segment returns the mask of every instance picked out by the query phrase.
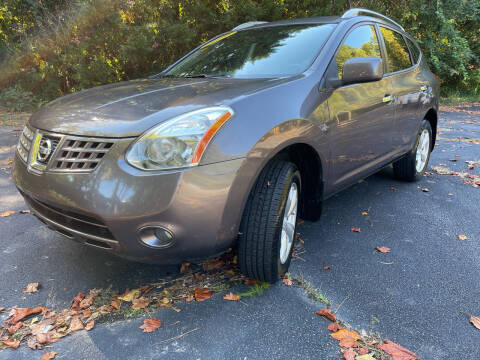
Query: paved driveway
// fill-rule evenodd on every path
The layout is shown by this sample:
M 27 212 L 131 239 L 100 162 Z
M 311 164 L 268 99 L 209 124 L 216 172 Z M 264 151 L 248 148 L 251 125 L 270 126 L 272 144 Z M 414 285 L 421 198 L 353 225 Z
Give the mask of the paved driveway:
M 423 359 L 480 359 L 480 332 L 469 323 L 467 313 L 480 316 L 480 189 L 464 183 L 459 176 L 432 174 L 416 184 L 399 182 L 393 179 L 390 169 L 386 169 L 326 201 L 324 214 L 319 222 L 303 224 L 300 229 L 304 252 L 292 262 L 291 273 L 293 277 L 302 277 L 329 299 L 338 316 L 358 330 L 365 329 L 376 332 L 414 351 Z M 90 332 L 80 331 L 52 345 L 58 359 L 149 359 L 153 358 L 184 359 L 289 359 L 294 358 L 341 359 L 336 341 L 329 336 L 326 321 L 313 313 L 324 306 L 309 298 L 304 290 L 279 283 L 261 295 L 239 302 L 227 302 L 218 295 L 207 301 L 182 305 L 179 313 L 161 307 L 154 315 L 165 325 L 151 334 L 141 333 L 142 317 L 100 324 Z M 56 309 L 69 307 L 72 298 L 80 291 L 111 286 L 119 291 L 155 282 L 160 277 L 179 277 L 178 269 L 132 263 L 65 240 L 48 230 L 32 216 L 17 214 L 0 219 L 0 307 L 44 305 Z M 441 137 L 431 159 L 431 165 L 480 175 L 480 163 L 472 170 L 467 170 L 465 161 L 480 161 L 480 145 L 468 141 L 480 138 L 480 107 L 474 113 L 441 112 Z M 0 212 L 26 208 L 5 171 L 0 169 Z M 2 127 L 0 131 L 0 168 L 12 156 L 18 133 L 13 127 Z M 42 353 L 22 346 L 19 350 L 0 350 L 0 359 L 39 359 Z M 41 282 L 42 290 L 23 299 L 22 289 L 28 282 Z M 385 255 L 374 251 L 376 246 L 388 246 L 392 251 Z M 160 342 L 194 330 L 179 339 Z M 469 238 L 463 242 L 457 238 L 462 233 Z M 360 233 L 351 232 L 352 227 L 362 228 Z M 7 317 L 5 312 L 0 314 L 2 322 Z

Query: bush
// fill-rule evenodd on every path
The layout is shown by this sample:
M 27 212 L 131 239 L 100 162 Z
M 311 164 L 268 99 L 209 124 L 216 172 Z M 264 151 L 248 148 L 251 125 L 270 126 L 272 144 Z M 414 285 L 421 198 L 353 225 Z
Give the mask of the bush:
M 12 99 L 16 97 L 26 106 L 97 85 L 142 77 L 159 72 L 186 52 L 202 42 L 243 22 L 251 20 L 264 20 L 269 21 L 300 17 L 341 14 L 353 3 L 357 7 L 364 7 L 384 13 L 401 23 L 418 40 L 433 71 L 441 78 L 443 88 L 480 94 L 480 42 L 478 29 L 480 25 L 479 0 L 466 1 L 462 0 L 413 0 L 406 2 L 396 2 L 389 0 L 302 0 L 231 0 L 227 1 L 165 0 L 3 0 L 0 9 L 0 98 Z
M 3 106 L 12 111 L 23 111 L 30 110 L 34 108 L 38 107 L 41 102 L 33 93 L 26 91 L 19 86 L 15 86 L 4 90 L 0 92 L 0 105 Z

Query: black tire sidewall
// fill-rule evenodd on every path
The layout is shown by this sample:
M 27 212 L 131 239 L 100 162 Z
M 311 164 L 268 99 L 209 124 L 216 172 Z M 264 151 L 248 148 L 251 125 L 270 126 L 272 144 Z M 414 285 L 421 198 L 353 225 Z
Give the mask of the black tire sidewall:
M 275 237 L 276 239 L 273 253 L 277 260 L 272 263 L 276 263 L 277 267 L 276 272 L 278 280 L 288 271 L 291 261 L 296 239 L 298 218 L 299 204 L 301 197 L 301 178 L 300 173 L 294 165 L 292 164 L 284 184 L 283 192 L 278 213 L 278 221 L 276 225 Z M 297 214 L 297 218 L 295 223 L 294 238 L 287 260 L 284 264 L 281 263 L 280 258 L 281 237 L 284 214 L 286 210 L 286 205 L 288 196 L 292 182 L 297 184 L 298 193 Z

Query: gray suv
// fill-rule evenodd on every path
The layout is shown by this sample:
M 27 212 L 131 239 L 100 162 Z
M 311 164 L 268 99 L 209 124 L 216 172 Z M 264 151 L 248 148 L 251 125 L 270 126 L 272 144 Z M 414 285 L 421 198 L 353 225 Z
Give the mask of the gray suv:
M 364 9 L 352 9 L 340 17 L 321 17 L 269 23 L 255 22 L 246 23 L 199 46 L 159 74 L 149 78 L 101 86 L 60 98 L 46 105 L 32 116 L 22 133 L 15 156 L 13 177 L 19 190 L 34 214 L 49 227 L 70 239 L 143 262 L 177 263 L 215 257 L 236 244 L 240 270 L 250 277 L 271 282 L 283 277 L 290 263 L 298 218 L 314 221 L 320 217 L 322 200 L 392 163 L 396 177 L 408 181 L 418 180 L 426 169 L 437 131 L 439 81 L 429 69 L 415 40 L 398 24 L 382 15 Z

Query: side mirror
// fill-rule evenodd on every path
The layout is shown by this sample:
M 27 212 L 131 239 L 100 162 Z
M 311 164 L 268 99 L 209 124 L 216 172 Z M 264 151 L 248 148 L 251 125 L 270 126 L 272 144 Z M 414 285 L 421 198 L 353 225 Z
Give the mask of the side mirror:
M 381 58 L 373 57 L 357 57 L 348 59 L 344 64 L 342 70 L 342 83 L 347 84 L 377 81 L 383 78 L 383 64 Z

